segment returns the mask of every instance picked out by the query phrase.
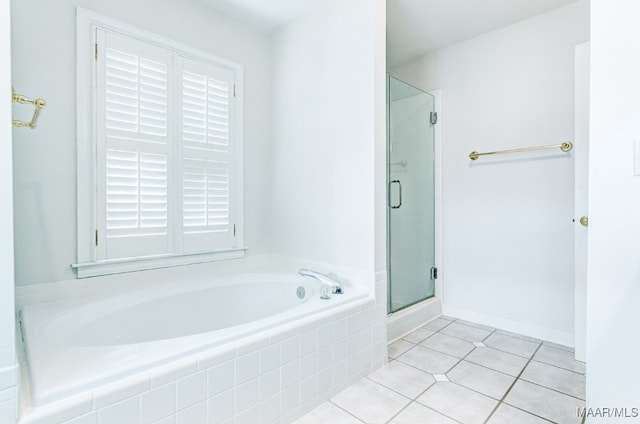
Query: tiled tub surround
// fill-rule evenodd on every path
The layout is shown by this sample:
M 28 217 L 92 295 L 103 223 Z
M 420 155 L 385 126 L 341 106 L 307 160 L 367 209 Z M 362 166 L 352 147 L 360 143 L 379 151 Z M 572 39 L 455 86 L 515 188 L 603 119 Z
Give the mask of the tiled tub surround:
M 48 423 L 83 424 L 87 423 L 150 424 L 270 423 L 291 422 L 351 384 L 383 365 L 387 359 L 384 302 L 377 306 L 372 297 L 364 298 L 264 330 L 241 340 L 198 353 L 68 398 L 35 408 L 30 407 L 29 391 L 24 382 L 21 391 L 21 424 Z M 376 288 L 383 291 L 384 275 L 376 277 Z
M 579 423 L 583 420 L 577 416 L 577 409 L 585 406 L 585 363 L 573 360 L 573 352 L 570 348 L 459 320 L 441 317 L 389 345 L 389 363 L 345 390 L 298 420 L 296 424 L 340 423 L 345 424 L 373 423 L 408 424 L 427 423 L 431 424 L 480 423 L 498 424 Z
M 17 384 L 17 366 L 10 366 L 12 367 L 0 368 L 0 423 L 14 423 L 17 418 L 18 405 Z

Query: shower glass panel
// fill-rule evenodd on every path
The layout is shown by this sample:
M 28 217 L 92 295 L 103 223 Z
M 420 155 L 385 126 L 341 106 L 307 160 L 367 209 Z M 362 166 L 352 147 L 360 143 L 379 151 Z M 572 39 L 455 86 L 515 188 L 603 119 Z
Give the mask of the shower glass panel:
M 388 130 L 387 145 L 387 212 L 388 269 L 389 299 L 388 311 L 391 313 L 434 296 L 435 288 L 432 271 L 435 267 L 435 230 L 434 139 L 434 125 L 431 120 L 435 104 L 433 96 L 388 75 L 387 88 L 387 126 Z

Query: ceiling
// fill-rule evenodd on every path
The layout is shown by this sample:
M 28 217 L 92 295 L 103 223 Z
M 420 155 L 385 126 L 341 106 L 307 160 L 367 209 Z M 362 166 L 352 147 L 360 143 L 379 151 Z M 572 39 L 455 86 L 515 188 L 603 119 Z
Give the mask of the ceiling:
M 245 23 L 263 33 L 268 34 L 280 26 L 285 24 L 315 6 L 321 0 L 197 0 L 201 3 L 207 4 L 215 9 L 240 21 Z
M 396 66 L 421 56 L 432 50 L 452 44 L 517 22 L 527 18 L 576 1 L 577 0 L 387 0 L 387 55 L 388 67 Z M 315 6 L 322 0 L 197 0 L 253 27 L 263 33 L 267 34 Z
M 575 2 L 577 0 L 387 0 L 387 55 L 388 67 L 392 67 L 422 56 L 428 52 L 517 22 L 535 15 Z

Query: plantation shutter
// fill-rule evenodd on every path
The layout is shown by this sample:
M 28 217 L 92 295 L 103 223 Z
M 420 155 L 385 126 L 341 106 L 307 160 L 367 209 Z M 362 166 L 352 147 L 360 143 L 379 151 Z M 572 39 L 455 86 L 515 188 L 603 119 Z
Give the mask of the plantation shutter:
M 234 79 L 233 72 L 224 68 L 183 58 L 180 81 L 181 87 L 181 109 L 182 113 L 180 147 L 181 154 L 182 226 L 183 246 L 184 252 L 194 252 L 234 247 L 234 224 L 231 218 L 234 214 L 235 202 L 235 149 L 231 142 L 233 123 L 232 105 L 234 93 Z
M 169 80 L 171 55 L 169 51 L 138 40 L 98 29 L 97 37 L 101 50 L 97 60 L 96 122 L 97 126 L 97 231 L 96 238 L 98 259 L 102 260 L 157 255 L 171 252 L 169 191 L 170 159 L 171 148 L 169 118 Z

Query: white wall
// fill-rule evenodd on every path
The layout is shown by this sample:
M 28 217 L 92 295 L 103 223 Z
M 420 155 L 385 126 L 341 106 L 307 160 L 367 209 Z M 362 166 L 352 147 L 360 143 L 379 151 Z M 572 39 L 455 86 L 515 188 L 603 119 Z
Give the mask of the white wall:
M 472 151 L 488 151 L 559 143 L 573 138 L 574 46 L 588 39 L 588 3 L 584 0 L 434 52 L 416 61 L 392 70 L 392 74 L 425 90 L 442 88 L 444 230 L 444 306 L 447 313 L 567 344 L 573 344 L 573 196 L 574 172 L 572 155 L 559 152 L 481 158 L 472 163 L 467 155 Z
M 272 38 L 273 146 L 272 202 L 274 212 L 270 224 L 273 253 L 285 256 L 304 258 L 322 263 L 351 268 L 369 273 L 385 270 L 374 263 L 384 245 L 383 199 L 380 195 L 380 184 L 384 190 L 384 128 L 377 120 L 384 122 L 384 62 L 380 60 L 385 41 L 379 36 L 380 20 L 384 18 L 384 2 L 327 0 L 273 34 Z
M 594 408 L 613 407 L 637 408 L 640 397 L 640 381 L 637 377 L 640 352 L 640 340 L 638 336 L 640 284 L 640 176 L 634 176 L 633 158 L 634 142 L 640 141 L 640 105 L 637 100 L 640 96 L 640 28 L 637 23 L 640 12 L 640 3 L 632 0 L 591 0 L 591 100 L 589 206 L 589 250 L 587 322 L 587 406 Z M 588 422 L 612 422 L 609 417 Z
M 0 239 L 0 416 L 0 422 L 9 424 L 16 421 L 17 405 L 17 396 L 16 385 L 17 373 L 15 351 L 14 293 L 13 232 L 12 162 L 11 89 L 10 8 L 9 2 L 2 0 L 0 4 L 0 97 L 2 105 L 0 109 Z
M 75 278 L 69 266 L 76 261 L 76 173 L 75 6 L 80 6 L 240 63 L 245 66 L 245 242 L 250 249 L 248 254 L 266 253 L 267 241 L 263 229 L 268 221 L 263 211 L 269 200 L 267 186 L 270 157 L 269 144 L 270 121 L 266 111 L 269 107 L 269 46 L 267 38 L 195 2 L 183 2 L 176 0 L 109 2 L 97 0 L 64 0 L 52 2 L 14 0 L 12 9 L 14 58 L 13 67 L 15 87 L 28 95 L 46 99 L 49 105 L 42 113 L 37 131 L 16 132 L 14 147 L 16 262 L 16 284 L 21 285 Z

